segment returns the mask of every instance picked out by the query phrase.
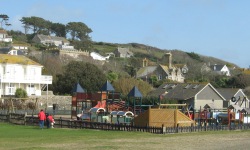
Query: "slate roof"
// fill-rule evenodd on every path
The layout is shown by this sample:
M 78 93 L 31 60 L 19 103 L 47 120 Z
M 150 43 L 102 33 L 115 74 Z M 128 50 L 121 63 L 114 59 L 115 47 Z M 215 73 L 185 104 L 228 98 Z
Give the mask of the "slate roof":
M 51 40 L 54 41 L 63 41 L 69 43 L 69 41 L 63 37 L 51 36 L 41 34 L 37 34 L 37 37 L 42 41 L 50 40 L 49 41 Z
M 234 95 L 235 97 L 235 94 L 241 89 L 237 88 L 217 88 L 217 90 L 226 100 L 230 100 Z
M 114 89 L 112 85 L 107 81 L 105 83 L 100 90 L 103 91 L 114 91 Z
M 194 96 L 204 88 L 207 86 L 212 86 L 211 84 L 207 83 L 171 83 L 166 83 L 164 84 L 163 84 L 158 88 L 150 93 L 150 96 L 159 97 L 161 94 L 162 96 L 162 97 L 166 99 L 179 100 L 186 100 L 196 97 Z M 216 90 L 215 88 L 214 90 Z
M 177 84 L 170 86 L 166 85 L 163 87 L 161 88 L 164 88 L 169 91 L 168 92 L 164 97 L 164 98 L 169 99 L 183 100 L 187 100 L 194 97 L 194 96 L 206 86 L 208 85 L 206 84 L 191 84 L 185 83 L 183 84 Z
M 211 65 L 210 68 L 214 71 L 221 71 L 222 69 L 225 65 Z
M 0 53 L 3 54 L 7 54 L 11 49 L 11 47 L 2 47 L 4 48 L 0 48 Z
M 86 90 L 82 88 L 80 84 L 78 83 L 77 82 L 72 90 L 72 93 L 85 93 Z
M 140 97 L 141 99 L 142 95 L 141 93 L 136 86 L 134 86 L 132 90 L 129 92 L 128 97 Z

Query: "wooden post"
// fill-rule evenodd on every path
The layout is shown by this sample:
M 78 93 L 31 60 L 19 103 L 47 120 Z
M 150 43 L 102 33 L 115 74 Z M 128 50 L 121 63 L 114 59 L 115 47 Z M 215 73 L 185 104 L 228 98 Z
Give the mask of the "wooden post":
M 174 127 L 177 127 L 178 123 L 177 124 L 178 120 L 177 115 L 178 111 L 176 108 L 174 111 Z
M 228 107 L 228 128 L 230 131 L 231 122 L 230 113 L 230 109 Z

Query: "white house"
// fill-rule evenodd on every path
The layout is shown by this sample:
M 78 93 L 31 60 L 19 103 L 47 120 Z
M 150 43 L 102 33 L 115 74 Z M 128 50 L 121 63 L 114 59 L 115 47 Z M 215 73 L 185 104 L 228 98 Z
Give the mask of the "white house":
M 42 70 L 43 66 L 24 56 L 14 55 L 0 54 L 0 96 L 3 96 L 14 95 L 17 88 L 22 88 L 27 91 L 28 96 L 33 95 L 40 96 L 42 91 L 47 88 L 48 91 L 48 85 L 53 83 L 52 82 L 52 76 L 44 75 L 42 75 Z
M 7 32 L 4 30 L 0 30 L 0 41 L 3 42 L 12 42 L 12 37 L 10 36 L 8 36 Z
M 93 59 L 97 60 L 104 61 L 108 59 L 109 59 L 110 56 L 107 56 L 105 57 L 95 52 L 91 52 L 90 55 Z
M 212 71 L 217 72 L 217 73 L 222 75 L 231 76 L 231 74 L 229 68 L 225 65 L 220 65 L 214 64 L 216 65 L 211 65 L 210 67 Z

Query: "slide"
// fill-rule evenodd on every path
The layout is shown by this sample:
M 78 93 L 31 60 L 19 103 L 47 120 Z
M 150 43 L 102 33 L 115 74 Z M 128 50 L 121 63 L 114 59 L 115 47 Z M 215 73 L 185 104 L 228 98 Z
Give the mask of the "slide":
M 99 101 L 98 101 L 97 105 L 93 108 L 106 108 L 106 101 L 101 101 L 103 102 Z

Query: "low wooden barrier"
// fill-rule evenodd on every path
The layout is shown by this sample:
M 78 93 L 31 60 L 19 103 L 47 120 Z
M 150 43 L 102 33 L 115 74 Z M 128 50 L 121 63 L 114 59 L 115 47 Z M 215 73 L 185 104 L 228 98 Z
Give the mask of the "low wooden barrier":
M 62 128 L 83 129 L 92 129 L 110 131 L 120 131 L 141 132 L 146 132 L 158 134 L 180 133 L 193 132 L 212 131 L 233 130 L 248 130 L 250 129 L 250 125 L 249 124 L 237 125 L 230 125 L 232 126 L 224 125 L 200 126 L 178 127 L 155 127 L 145 126 L 143 127 L 131 125 L 121 124 L 113 124 L 109 123 L 91 122 L 87 121 L 75 120 L 66 119 L 59 117 L 61 118 L 55 119 L 56 124 L 55 122 L 54 127 L 57 128 Z M 0 114 L 0 122 L 7 122 L 15 124 L 23 125 L 38 126 L 39 121 L 37 117 L 33 116 L 28 116 L 24 114 L 17 114 L 11 113 L 7 115 L 5 114 Z

